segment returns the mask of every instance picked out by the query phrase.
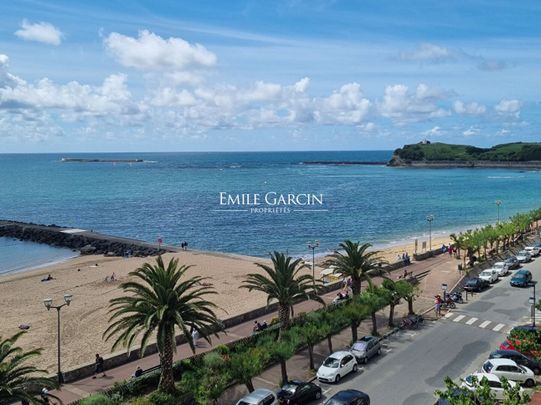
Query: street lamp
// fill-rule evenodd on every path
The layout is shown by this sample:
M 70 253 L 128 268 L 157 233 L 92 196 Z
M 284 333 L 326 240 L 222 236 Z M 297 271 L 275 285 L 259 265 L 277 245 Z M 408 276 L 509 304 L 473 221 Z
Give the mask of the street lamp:
M 313 282 L 314 290 L 315 288 L 315 249 L 319 247 L 319 241 L 317 240 L 313 241 L 309 241 L 307 244 L 309 250 L 310 248 L 312 251 L 312 270 Z
M 500 207 L 502 203 L 502 201 L 500 200 L 496 200 L 495 202 L 497 206 L 497 223 L 501 222 L 500 221 Z
M 427 215 L 426 219 L 429 225 L 429 249 L 431 256 L 432 254 L 431 237 L 431 229 L 432 221 L 434 220 L 434 216 L 432 214 L 428 214 L 430 215 Z
M 44 299 L 43 302 L 48 311 L 52 308 L 57 309 L 57 333 L 58 337 L 57 342 L 57 365 L 58 369 L 57 373 L 58 383 L 63 385 L 64 379 L 63 375 L 61 371 L 61 362 L 60 357 L 61 359 L 60 344 L 60 312 L 61 308 L 67 305 L 69 306 L 72 300 L 72 294 L 64 294 L 64 303 L 56 306 L 52 305 L 53 299 L 49 298 Z
M 529 303 L 531 304 L 532 324 L 533 328 L 535 328 L 536 324 L 535 314 L 536 294 L 536 287 L 537 281 L 532 280 L 529 285 L 533 287 L 533 297 L 530 297 L 529 299 Z

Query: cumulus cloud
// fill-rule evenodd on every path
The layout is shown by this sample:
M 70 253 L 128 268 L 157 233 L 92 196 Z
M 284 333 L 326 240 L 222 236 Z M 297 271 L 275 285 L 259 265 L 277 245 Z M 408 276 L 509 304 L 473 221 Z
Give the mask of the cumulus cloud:
M 357 83 L 349 83 L 342 86 L 338 91 L 334 91 L 332 95 L 324 99 L 319 103 L 319 107 L 316 114 L 320 122 L 327 123 L 358 124 L 362 122 L 366 115 L 367 115 L 372 104 L 367 98 L 363 97 L 361 86 Z
M 474 136 L 480 133 L 480 129 L 472 126 L 469 127 L 469 128 L 462 132 L 463 135 L 467 137 Z
M 400 55 L 400 59 L 406 61 L 413 61 L 433 63 L 439 63 L 447 61 L 453 59 L 454 57 L 450 50 L 444 47 L 429 43 L 423 43 L 418 46 L 414 51 L 406 52 L 402 52 Z
M 114 32 L 109 34 L 104 40 L 105 47 L 119 63 L 125 66 L 147 71 L 180 71 L 188 69 L 209 67 L 215 65 L 217 60 L 216 55 L 208 50 L 203 46 L 199 44 L 191 44 L 183 39 L 173 37 L 165 39 L 147 30 L 141 30 L 136 38 L 127 36 Z
M 520 112 L 521 104 L 522 103 L 518 100 L 514 99 L 503 99 L 494 107 L 496 111 L 497 112 L 501 114 L 510 114 L 518 116 Z
M 51 24 L 46 22 L 31 23 L 24 19 L 21 24 L 21 28 L 15 32 L 16 36 L 24 40 L 33 41 L 44 43 L 57 46 L 60 44 L 64 35 L 60 30 Z
M 483 105 L 476 102 L 474 102 L 467 104 L 462 101 L 458 100 L 454 102 L 453 107 L 454 111 L 458 114 L 469 115 L 480 115 L 486 113 L 486 106 Z
M 437 137 L 442 135 L 446 133 L 445 132 L 440 126 L 434 126 L 434 127 L 430 129 L 423 132 L 422 135 L 426 137 Z

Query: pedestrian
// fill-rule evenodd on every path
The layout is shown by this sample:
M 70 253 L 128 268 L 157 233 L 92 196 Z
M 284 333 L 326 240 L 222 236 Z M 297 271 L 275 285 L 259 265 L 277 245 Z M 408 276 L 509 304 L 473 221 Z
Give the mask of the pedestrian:
M 198 345 L 197 340 L 198 342 L 199 337 L 199 333 L 194 327 L 191 333 L 191 336 L 193 345 L 197 347 Z
M 94 374 L 92 378 L 95 379 L 97 375 L 97 374 L 102 373 L 102 377 L 106 377 L 106 374 L 104 370 L 104 359 L 98 354 L 96 354 L 95 357 L 95 370 Z
M 435 304 L 435 309 L 436 317 L 439 318 L 441 314 L 441 308 L 442 300 L 440 295 L 436 295 L 435 298 L 434 302 Z
M 41 399 L 44 404 L 50 404 L 49 396 L 47 388 L 42 388 L 40 395 Z
M 136 378 L 140 377 L 143 373 L 143 371 L 141 367 L 139 365 L 136 369 L 135 373 L 134 373 L 133 377 Z
M 406 279 L 408 275 L 408 272 L 406 268 L 404 268 L 403 278 Z

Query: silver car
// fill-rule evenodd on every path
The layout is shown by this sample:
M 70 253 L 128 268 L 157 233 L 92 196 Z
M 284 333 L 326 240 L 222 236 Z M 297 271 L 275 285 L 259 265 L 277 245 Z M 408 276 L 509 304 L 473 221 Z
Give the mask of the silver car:
M 367 363 L 369 359 L 381 353 L 381 345 L 379 339 L 375 337 L 371 336 L 364 336 L 353 344 L 350 350 L 351 353 L 355 355 L 356 358 L 359 363 Z
M 278 401 L 275 393 L 267 389 L 259 388 L 250 393 L 239 400 L 236 405 L 278 405 Z
M 532 259 L 530 253 L 525 250 L 521 250 L 516 256 L 517 260 L 521 263 L 526 263 L 531 261 Z

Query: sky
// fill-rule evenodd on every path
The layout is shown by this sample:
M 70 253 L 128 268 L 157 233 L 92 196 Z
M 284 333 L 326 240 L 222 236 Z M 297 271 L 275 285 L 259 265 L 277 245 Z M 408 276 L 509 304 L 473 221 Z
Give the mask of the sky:
M 390 150 L 426 139 L 435 142 L 470 144 L 484 147 L 516 141 L 541 141 L 541 23 L 540 1 L 462 0 L 451 1 L 417 0 L 261 0 L 195 1 L 181 0 L 125 1 L 97 0 L 91 1 L 16 0 L 0 3 L 0 153 L 193 151 L 358 150 Z

